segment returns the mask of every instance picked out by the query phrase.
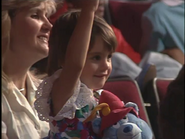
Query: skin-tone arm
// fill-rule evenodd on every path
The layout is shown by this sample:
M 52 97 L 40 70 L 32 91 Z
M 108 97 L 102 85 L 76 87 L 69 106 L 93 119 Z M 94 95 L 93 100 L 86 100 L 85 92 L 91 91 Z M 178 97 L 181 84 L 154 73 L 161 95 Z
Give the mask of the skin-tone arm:
M 184 60 L 185 62 L 185 55 L 184 54 L 180 49 L 176 48 L 170 48 L 172 49 L 167 49 L 162 51 L 161 53 L 166 54 L 177 61 L 183 65 L 184 64 L 185 64 Z
M 98 6 L 99 0 L 79 0 L 81 7 L 81 13 L 74 31 L 70 39 L 67 50 L 65 60 L 61 74 L 57 80 L 54 83 L 51 94 L 52 102 L 53 103 L 52 112 L 53 116 L 55 116 L 63 106 L 70 97 L 72 96 L 77 82 L 80 77 L 82 71 L 85 64 L 87 54 L 89 46 L 92 28 L 94 17 L 95 12 Z

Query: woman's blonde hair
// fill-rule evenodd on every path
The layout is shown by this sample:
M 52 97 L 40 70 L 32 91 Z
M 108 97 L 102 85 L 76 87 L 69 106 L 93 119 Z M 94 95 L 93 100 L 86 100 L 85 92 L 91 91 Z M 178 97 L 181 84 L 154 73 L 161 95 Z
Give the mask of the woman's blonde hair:
M 30 8 L 38 6 L 42 3 L 44 4 L 43 6 L 45 7 L 42 7 L 46 10 L 49 15 L 53 14 L 54 13 L 56 9 L 56 5 L 55 0 L 2 0 L 2 11 L 8 11 L 9 13 L 9 14 L 13 11 L 19 10 L 19 9 L 27 7 L 29 8 L 30 6 Z
M 1 24 L 2 30 L 2 50 L 3 58 L 6 51 L 9 47 L 10 35 L 11 25 L 11 21 L 14 16 L 15 16 L 16 12 L 24 8 L 31 8 L 39 6 L 41 3 L 44 11 L 45 9 L 48 17 L 54 13 L 55 13 L 56 9 L 56 5 L 55 0 L 2 0 L 1 7 L 2 5 L 2 26 Z M 5 82 L 9 82 L 11 81 L 7 79 L 7 77 L 3 71 L 2 72 L 3 74 L 2 79 L 5 80 L 7 81 Z M 35 80 L 35 78 L 33 75 L 32 79 Z M 2 61 L 3 63 L 3 59 L 2 57 Z
M 56 4 L 54 0 L 2 0 L 2 20 L 2 26 L 1 24 L 2 30 L 2 54 L 4 55 L 9 46 L 9 42 L 10 36 L 9 36 L 11 28 L 11 20 L 13 16 L 16 12 L 16 11 L 26 7 L 30 8 L 38 6 L 42 3 L 43 3 L 43 9 L 47 11 L 48 15 L 49 16 L 55 12 L 56 10 Z

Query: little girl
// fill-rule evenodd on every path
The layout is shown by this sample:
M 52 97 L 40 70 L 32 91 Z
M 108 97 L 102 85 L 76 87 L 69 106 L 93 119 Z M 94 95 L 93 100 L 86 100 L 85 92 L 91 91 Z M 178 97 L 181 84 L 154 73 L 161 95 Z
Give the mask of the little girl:
M 40 120 L 49 121 L 50 127 L 49 138 L 61 139 L 78 138 L 83 139 L 92 138 L 96 138 L 91 129 L 91 122 L 83 122 L 90 114 L 93 109 L 97 104 L 96 100 L 93 95 L 93 90 L 102 88 L 104 84 L 109 76 L 112 69 L 111 62 L 111 55 L 115 50 L 116 42 L 116 38 L 110 26 L 102 19 L 94 15 L 98 5 L 99 0 L 82 0 L 81 6 L 82 4 L 81 12 L 77 11 L 71 11 L 61 16 L 55 23 L 52 30 L 49 43 L 50 47 L 48 69 L 48 77 L 42 82 L 37 91 L 37 99 L 35 103 L 35 106 L 38 112 Z

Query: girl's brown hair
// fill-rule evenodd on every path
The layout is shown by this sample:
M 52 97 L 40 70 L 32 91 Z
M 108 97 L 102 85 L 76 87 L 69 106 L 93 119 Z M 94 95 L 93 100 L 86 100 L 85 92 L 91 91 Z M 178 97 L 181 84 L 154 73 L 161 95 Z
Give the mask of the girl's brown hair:
M 53 74 L 54 72 L 60 68 L 61 68 L 61 63 L 63 63 L 65 59 L 65 55 L 70 38 L 71 37 L 77 23 L 77 21 L 80 15 L 80 11 L 78 10 L 71 10 L 59 17 L 59 18 L 54 24 L 51 33 L 49 41 L 50 50 L 49 51 L 48 63 L 48 67 L 47 71 L 49 76 Z M 92 30 L 90 43 L 89 50 L 92 48 L 95 41 L 95 37 L 98 35 L 100 35 L 104 41 L 105 43 L 105 45 L 109 51 L 114 52 L 117 44 L 117 41 L 114 33 L 111 27 L 107 24 L 105 20 L 97 16 L 95 16 Z

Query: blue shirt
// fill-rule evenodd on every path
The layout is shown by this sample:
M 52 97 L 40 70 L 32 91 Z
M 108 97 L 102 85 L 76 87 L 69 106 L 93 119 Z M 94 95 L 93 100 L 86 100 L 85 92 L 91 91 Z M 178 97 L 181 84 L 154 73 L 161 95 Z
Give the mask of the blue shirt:
M 147 46 L 149 50 L 159 52 L 164 50 L 165 49 L 175 48 L 178 47 L 184 54 L 184 3 L 181 4 L 176 6 L 169 6 L 162 2 L 158 2 L 153 4 L 152 5 L 143 15 L 144 18 L 147 18 L 152 26 L 152 29 L 151 34 L 147 34 L 149 35 L 149 41 L 148 46 Z

